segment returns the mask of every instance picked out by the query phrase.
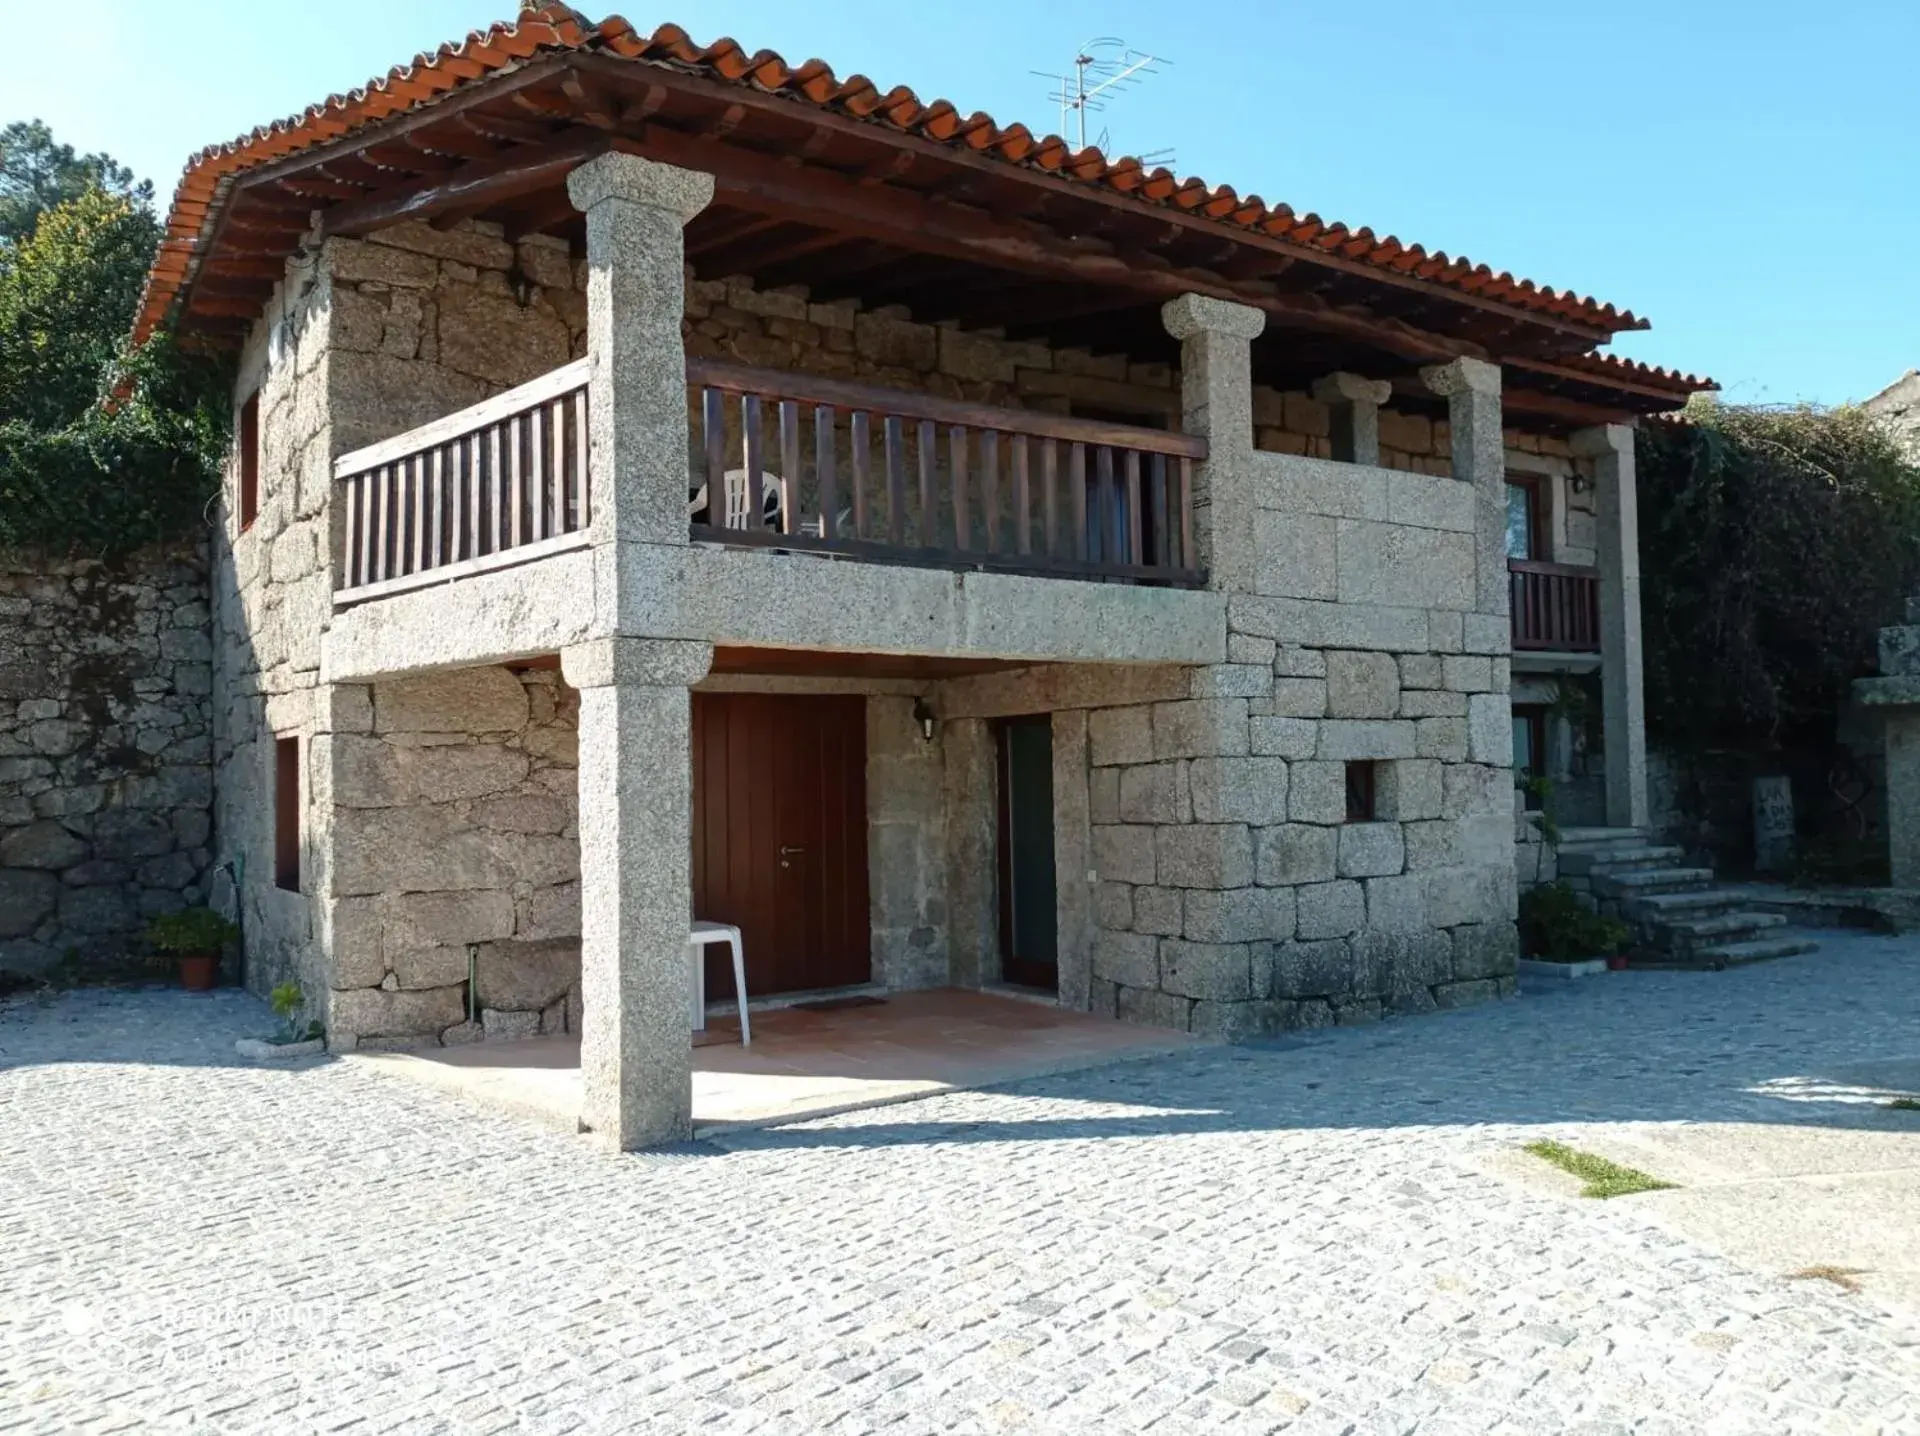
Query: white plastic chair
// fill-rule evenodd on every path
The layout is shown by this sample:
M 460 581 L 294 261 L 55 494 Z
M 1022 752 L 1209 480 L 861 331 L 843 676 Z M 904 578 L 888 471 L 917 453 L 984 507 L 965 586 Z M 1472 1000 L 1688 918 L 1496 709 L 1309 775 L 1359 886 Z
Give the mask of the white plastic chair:
M 742 937 L 738 926 L 695 920 L 691 925 L 688 950 L 691 967 L 692 1025 L 694 1031 L 705 1031 L 706 1004 L 704 957 L 706 946 L 725 942 L 731 949 L 742 1046 L 750 1046 L 750 1025 L 748 1013 Z
M 781 476 L 764 471 L 761 476 L 762 488 L 762 511 L 756 524 L 750 514 L 750 486 L 745 468 L 725 472 L 725 499 L 724 526 L 729 529 L 746 529 L 757 527 L 780 531 L 788 500 L 785 480 Z

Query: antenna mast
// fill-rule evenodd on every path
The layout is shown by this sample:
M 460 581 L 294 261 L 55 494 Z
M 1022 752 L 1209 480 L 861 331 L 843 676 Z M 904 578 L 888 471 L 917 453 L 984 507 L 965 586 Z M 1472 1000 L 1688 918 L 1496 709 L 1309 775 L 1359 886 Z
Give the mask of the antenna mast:
M 1089 144 L 1088 113 L 1105 111 L 1110 97 L 1135 87 L 1146 78 L 1159 73 L 1158 67 L 1172 62 L 1129 47 L 1118 37 L 1097 37 L 1084 43 L 1076 53 L 1070 73 L 1033 72 L 1056 83 L 1057 89 L 1048 96 L 1059 104 L 1061 136 L 1075 139 L 1075 149 L 1085 149 Z M 1167 148 L 1139 156 L 1145 162 L 1172 164 L 1173 150 Z M 1104 150 L 1110 138 L 1103 128 L 1091 142 Z

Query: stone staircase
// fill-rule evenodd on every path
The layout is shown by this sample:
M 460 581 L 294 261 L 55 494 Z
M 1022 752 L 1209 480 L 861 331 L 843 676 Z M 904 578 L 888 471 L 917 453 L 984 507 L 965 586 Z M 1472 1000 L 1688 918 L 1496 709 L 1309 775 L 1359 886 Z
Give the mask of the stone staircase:
M 1785 916 L 1749 909 L 1741 893 L 1717 886 L 1712 868 L 1684 866 L 1684 849 L 1652 842 L 1640 830 L 1628 828 L 1572 828 L 1562 831 L 1557 853 L 1559 879 L 1586 897 L 1603 913 L 1627 921 L 1633 932 L 1631 966 L 1711 970 L 1814 951 L 1819 944 L 1803 936 L 1776 931 L 1787 926 Z

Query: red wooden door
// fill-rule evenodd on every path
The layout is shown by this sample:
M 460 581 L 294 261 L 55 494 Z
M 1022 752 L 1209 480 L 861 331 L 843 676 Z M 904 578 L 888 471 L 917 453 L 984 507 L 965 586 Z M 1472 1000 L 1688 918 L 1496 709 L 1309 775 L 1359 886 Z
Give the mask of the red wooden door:
M 866 983 L 871 974 L 867 847 L 865 699 L 859 697 L 697 693 L 692 696 L 693 744 L 692 881 L 696 918 L 738 925 L 742 929 L 749 996 Z M 709 997 L 732 995 L 730 960 L 718 946 L 707 951 Z

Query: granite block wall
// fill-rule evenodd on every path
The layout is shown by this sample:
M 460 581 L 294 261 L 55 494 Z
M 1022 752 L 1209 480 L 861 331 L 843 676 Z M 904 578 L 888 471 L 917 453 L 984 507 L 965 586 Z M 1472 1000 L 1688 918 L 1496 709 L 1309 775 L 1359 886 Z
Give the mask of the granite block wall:
M 234 395 L 236 407 L 258 394 L 260 443 L 257 517 L 243 529 L 238 512 L 239 456 L 231 460 L 212 546 L 213 753 L 220 855 L 244 859 L 249 984 L 261 992 L 288 978 L 301 982 L 317 1009 L 330 989 L 334 935 L 332 767 L 316 756 L 340 722 L 351 732 L 367 695 L 320 682 L 320 641 L 331 621 L 336 525 L 332 464 L 345 451 L 383 439 L 530 379 L 585 352 L 584 276 L 561 242 L 535 237 L 513 245 L 482 226 L 442 231 L 404 224 L 365 240 L 328 239 L 295 259 L 241 352 Z M 284 737 L 301 742 L 302 872 L 298 891 L 274 883 L 274 744 Z
M 143 928 L 151 916 L 205 900 L 213 857 L 206 546 L 197 538 L 143 551 L 112 562 L 20 552 L 0 556 L 0 974 L 36 976 L 61 968 L 79 976 L 123 971 L 144 953 Z
M 415 677 L 348 690 L 365 696 L 316 743 L 315 763 L 328 771 L 332 802 L 330 884 L 332 934 L 327 1026 L 334 1051 L 392 1043 L 411 1044 L 578 1032 L 580 912 L 577 810 L 578 696 L 553 669 L 483 667 Z
M 1183 410 L 1179 364 L 1083 350 L 919 321 L 902 305 L 867 307 L 852 299 L 815 304 L 804 287 L 761 289 L 748 277 L 689 273 L 684 338 L 687 354 L 838 377 L 957 399 L 1063 414 L 1093 411 L 1151 425 L 1179 422 Z M 1256 384 L 1251 390 L 1255 448 L 1263 452 L 1332 459 L 1333 408 L 1307 393 Z M 1379 411 L 1380 466 L 1444 476 L 1451 472 L 1451 430 L 1445 418 L 1389 407 Z M 1509 457 L 1535 471 L 1572 473 L 1576 462 L 1566 439 L 1507 429 Z M 1592 562 L 1592 501 L 1588 490 L 1585 527 L 1576 526 L 1574 544 L 1587 546 L 1589 558 L 1567 557 L 1564 562 Z

